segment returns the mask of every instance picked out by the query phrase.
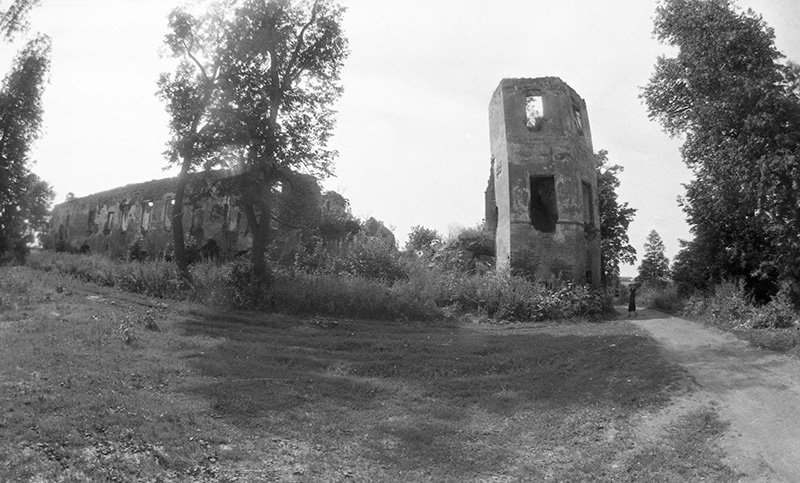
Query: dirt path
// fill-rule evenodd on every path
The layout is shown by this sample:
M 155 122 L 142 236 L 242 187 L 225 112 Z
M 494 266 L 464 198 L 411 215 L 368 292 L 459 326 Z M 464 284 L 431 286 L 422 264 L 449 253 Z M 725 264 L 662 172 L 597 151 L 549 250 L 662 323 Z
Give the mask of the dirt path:
M 650 310 L 645 310 L 635 319 L 631 319 L 634 324 L 650 333 L 696 380 L 699 390 L 679 399 L 667 412 L 678 413 L 703 405 L 715 405 L 719 411 L 721 418 L 730 422 L 730 427 L 721 444 L 728 455 L 726 463 L 745 474 L 741 481 L 771 482 L 775 481 L 800 482 L 800 361 L 787 356 L 755 348 L 731 335 L 722 331 Z

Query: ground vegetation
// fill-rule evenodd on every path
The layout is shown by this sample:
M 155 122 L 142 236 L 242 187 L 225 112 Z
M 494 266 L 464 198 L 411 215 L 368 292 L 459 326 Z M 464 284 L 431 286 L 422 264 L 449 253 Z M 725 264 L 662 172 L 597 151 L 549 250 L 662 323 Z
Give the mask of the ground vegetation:
M 0 384 L 0 461 L 0 481 L 377 481 L 416 481 L 421 482 L 501 480 L 574 481 L 733 481 L 736 475 L 723 464 L 717 441 L 725 426 L 709 407 L 662 426 L 649 425 L 644 438 L 640 425 L 666 405 L 672 396 L 692 388 L 686 373 L 659 350 L 655 342 L 627 323 L 522 324 L 501 326 L 449 320 L 425 323 L 248 313 L 142 296 L 27 267 L 0 267 L 0 364 L 7 369 Z

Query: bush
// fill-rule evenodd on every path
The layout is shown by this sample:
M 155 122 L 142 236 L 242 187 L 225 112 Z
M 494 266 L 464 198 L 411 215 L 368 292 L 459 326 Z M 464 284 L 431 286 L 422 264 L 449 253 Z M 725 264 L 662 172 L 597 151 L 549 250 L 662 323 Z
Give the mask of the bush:
M 200 262 L 190 266 L 194 284 L 191 290 L 182 289 L 175 265 L 164 261 L 130 262 L 113 261 L 98 255 L 80 255 L 41 253 L 30 258 L 29 266 L 43 270 L 55 270 L 85 281 L 114 287 L 151 296 L 194 300 L 200 303 L 247 309 L 265 309 L 288 313 L 388 319 L 431 320 L 450 315 L 477 313 L 496 320 L 515 321 L 537 321 L 601 315 L 608 304 L 603 292 L 572 284 L 544 284 L 506 273 L 466 274 L 458 271 L 427 267 L 418 258 L 407 261 L 367 240 L 337 260 L 354 260 L 355 253 L 366 253 L 365 259 L 341 272 L 310 271 L 291 267 L 276 267 L 269 284 L 253 280 L 250 261 L 240 258 L 228 263 Z
M 793 327 L 797 315 L 787 290 L 782 288 L 768 303 L 761 305 L 754 304 L 752 298 L 746 291 L 742 282 L 725 282 L 715 287 L 711 295 L 694 294 L 687 303 L 684 312 L 688 315 L 704 319 L 723 327 L 734 329 L 776 329 Z
M 671 284 L 663 286 L 657 286 L 646 284 L 637 291 L 637 306 L 642 307 L 648 307 L 668 313 L 674 314 L 682 311 L 686 302 L 679 294 L 675 286 Z M 626 290 L 626 297 L 621 302 L 627 306 L 629 290 Z

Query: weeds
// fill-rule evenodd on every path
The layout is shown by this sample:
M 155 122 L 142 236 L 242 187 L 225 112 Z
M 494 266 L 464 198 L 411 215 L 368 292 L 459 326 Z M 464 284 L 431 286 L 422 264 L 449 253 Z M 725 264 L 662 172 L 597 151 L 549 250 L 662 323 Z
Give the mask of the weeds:
M 381 250 L 363 243 L 356 252 L 345 252 L 342 264 L 325 265 L 331 268 L 357 259 L 352 253 L 373 253 L 360 262 L 340 271 L 277 266 L 268 283 L 254 279 L 249 260 L 239 259 L 226 263 L 206 261 L 193 264 L 191 268 L 194 285 L 191 290 L 182 290 L 178 274 L 173 264 L 162 261 L 133 262 L 109 260 L 101 256 L 38 252 L 30 255 L 29 266 L 44 271 L 53 270 L 89 282 L 155 297 L 189 300 L 209 305 L 249 309 L 266 309 L 284 313 L 394 320 L 433 320 L 470 313 L 505 321 L 537 321 L 583 317 L 598 318 L 608 304 L 602 292 L 569 283 L 544 284 L 506 273 L 468 273 L 424 265 L 420 260 L 387 259 L 377 256 Z

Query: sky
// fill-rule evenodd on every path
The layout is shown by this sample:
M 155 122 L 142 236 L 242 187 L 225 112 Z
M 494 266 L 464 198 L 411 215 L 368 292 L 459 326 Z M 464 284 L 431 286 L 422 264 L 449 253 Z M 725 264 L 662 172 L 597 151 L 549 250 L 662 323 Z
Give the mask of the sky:
M 351 50 L 341 78 L 346 92 L 336 106 L 338 123 L 330 146 L 339 151 L 334 176 L 322 184 L 349 198 L 354 215 L 377 218 L 393 229 L 401 248 L 412 226 L 422 225 L 446 235 L 482 222 L 490 159 L 487 104 L 502 78 L 558 76 L 586 100 L 595 150 L 607 149 L 611 163 L 623 166 L 618 197 L 638 210 L 628 234 L 641 259 L 647 234 L 654 229 L 662 236 L 670 260 L 679 249 L 678 239 L 692 238 L 677 200 L 692 176 L 679 157 L 681 140 L 668 137 L 648 116 L 639 94 L 651 75 L 657 55 L 672 52 L 651 36 L 656 0 L 493 0 L 340 0 L 348 8 L 343 25 Z M 170 69 L 171 63 L 160 56 L 169 11 L 181 2 L 166 0 L 44 0 L 31 19 L 32 31 L 50 35 L 53 43 L 51 76 L 44 98 L 44 133 L 33 149 L 34 171 L 54 187 L 58 204 L 71 192 L 80 197 L 122 185 L 175 175 L 175 170 L 166 171 L 163 153 L 169 136 L 167 113 L 155 95 L 157 75 Z M 739 0 L 737 5 L 757 11 L 776 32 L 776 46 L 790 59 L 800 62 L 800 12 L 793 0 Z M 18 45 L 0 45 L 0 68 L 6 69 Z M 621 275 L 636 275 L 636 266 L 623 266 Z

